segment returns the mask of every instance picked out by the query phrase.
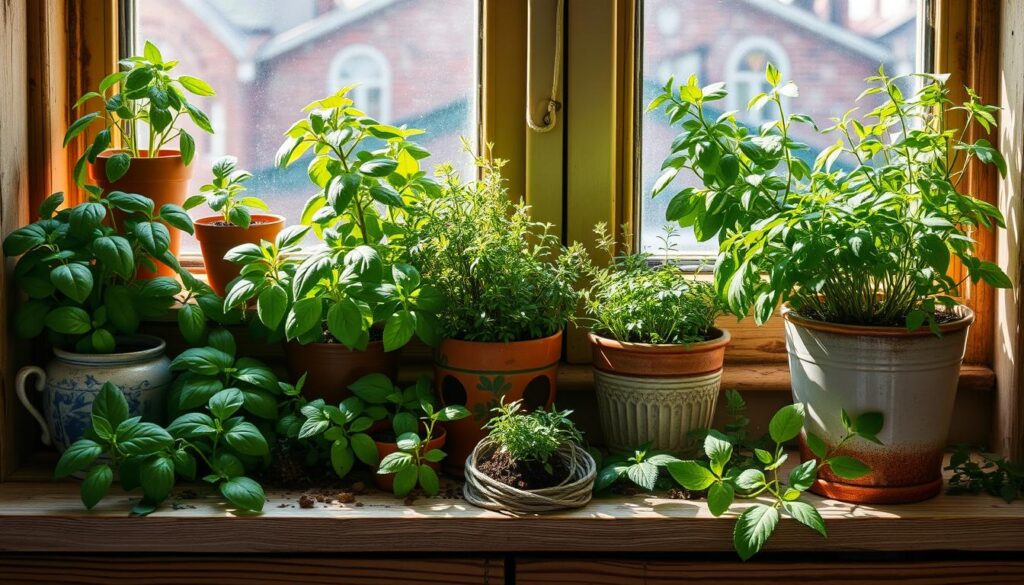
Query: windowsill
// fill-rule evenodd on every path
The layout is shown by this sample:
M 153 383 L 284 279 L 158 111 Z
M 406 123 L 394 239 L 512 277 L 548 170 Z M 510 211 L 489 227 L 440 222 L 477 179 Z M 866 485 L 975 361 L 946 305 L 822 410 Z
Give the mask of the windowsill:
M 419 498 L 409 505 L 380 491 L 356 497 L 359 504 L 318 503 L 311 510 L 298 507 L 301 490 L 267 492 L 269 500 L 262 515 L 234 516 L 213 497 L 183 500 L 177 508 L 167 505 L 145 519 L 127 516 L 130 500 L 126 495 L 109 496 L 92 513 L 82 510 L 76 481 L 56 482 L 42 480 L 52 463 L 38 462 L 19 471 L 11 481 L 0 486 L 0 549 L 9 552 L 216 552 L 220 553 L 313 552 L 527 552 L 531 551 L 620 552 L 731 552 L 734 514 L 714 519 L 704 502 L 642 496 L 597 498 L 584 508 L 542 516 L 511 517 L 474 508 L 461 499 Z M 786 518 L 764 549 L 768 552 L 797 551 L 924 551 L 929 550 L 1024 551 L 1024 506 L 985 496 L 943 496 L 913 505 L 881 506 L 852 505 L 808 496 L 824 516 L 830 537 L 826 539 Z

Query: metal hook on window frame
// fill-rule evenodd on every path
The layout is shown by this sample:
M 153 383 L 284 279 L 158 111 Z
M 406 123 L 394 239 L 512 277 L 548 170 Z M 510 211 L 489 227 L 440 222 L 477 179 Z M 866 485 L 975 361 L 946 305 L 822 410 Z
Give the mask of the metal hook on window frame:
M 533 101 L 530 95 L 530 86 L 529 74 L 532 69 L 532 38 L 531 29 L 533 5 L 536 0 L 529 0 L 527 20 L 528 49 L 527 60 L 527 100 L 525 117 L 527 125 L 531 130 L 540 133 L 545 133 L 555 129 L 558 120 L 557 113 L 563 105 L 558 100 L 558 91 L 561 74 L 562 57 L 564 0 L 557 0 L 555 28 L 555 43 L 552 84 L 544 115 L 540 124 L 535 123 L 531 109 Z

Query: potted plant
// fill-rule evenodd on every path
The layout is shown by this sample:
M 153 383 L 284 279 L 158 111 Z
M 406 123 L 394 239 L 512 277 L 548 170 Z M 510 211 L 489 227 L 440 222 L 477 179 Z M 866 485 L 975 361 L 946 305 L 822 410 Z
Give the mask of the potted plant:
M 62 193 L 51 194 L 39 207 L 39 221 L 11 232 L 2 243 L 5 257 L 20 256 L 14 270 L 14 282 L 27 298 L 14 313 L 13 326 L 14 335 L 28 340 L 45 334 L 57 357 L 44 369 L 31 365 L 18 372 L 16 389 L 19 398 L 42 427 L 42 440 L 61 451 L 80 438 L 89 425 L 91 405 L 104 383 L 110 381 L 122 389 L 131 407 L 130 413 L 158 423 L 162 417 L 165 391 L 171 377 L 163 340 L 137 334 L 141 319 L 164 316 L 183 288 L 176 280 L 164 277 L 141 281 L 134 278 L 139 267 L 163 264 L 176 271 L 181 269 L 169 251 L 170 235 L 165 223 L 191 233 L 192 224 L 183 209 L 167 203 L 157 211 L 152 201 L 144 196 L 115 191 L 104 197 L 91 185 L 89 201 L 58 211 L 64 200 Z M 26 397 L 27 381 L 36 375 L 36 389 L 44 393 L 43 417 Z M 200 285 L 183 275 L 183 281 L 192 288 L 188 296 L 205 294 Z M 113 219 L 115 210 L 122 218 Z
M 205 81 L 186 75 L 173 77 L 171 73 L 178 61 L 165 61 L 156 45 L 146 41 L 142 56 L 134 56 L 120 61 L 123 69 L 104 78 L 96 90 L 84 94 L 74 105 L 75 110 L 94 99 L 102 102 L 100 109 L 85 114 L 70 125 L 64 137 L 64 146 L 96 122 L 103 124 L 74 167 L 75 182 L 80 186 L 85 185 L 87 165 L 92 180 L 106 193 L 115 190 L 145 195 L 159 207 L 165 204 L 182 205 L 188 195 L 192 170 L 189 166 L 195 155 L 195 142 L 191 134 L 179 126 L 179 118 L 185 116 L 204 132 L 214 133 L 208 117 L 188 99 L 187 93 L 205 97 L 216 93 Z M 168 246 L 172 255 L 178 256 L 181 236 L 173 231 Z M 174 271 L 162 265 L 156 273 L 162 276 L 174 276 Z M 170 148 L 176 140 L 178 150 Z
M 816 492 L 854 502 L 907 502 L 931 497 L 941 490 L 941 463 L 972 311 L 954 298 L 961 282 L 948 275 L 952 257 L 960 261 L 971 281 L 1006 288 L 1012 283 L 996 264 L 975 257 L 971 230 L 1005 225 L 996 207 L 957 191 L 969 163 L 975 160 L 1005 169 L 1004 159 L 985 139 L 965 143 L 966 129 L 948 127 L 948 110 L 965 111 L 968 125 L 992 126 L 996 108 L 982 104 L 971 91 L 967 102 L 954 106 L 947 93 L 946 76 L 925 74 L 891 78 L 880 69 L 863 95 L 882 103 L 858 119 L 851 110 L 822 132 L 839 137 L 810 163 L 803 158 L 807 147 L 794 138 L 797 126 L 814 133 L 816 127 L 808 116 L 785 113 L 783 97 L 796 98 L 798 89 L 769 64 L 766 76 L 771 91 L 753 97 L 750 107 L 770 107 L 779 112 L 776 121 L 752 130 L 739 125 L 732 116 L 712 117 L 706 106 L 726 94 L 722 84 L 700 88 L 695 78 L 675 89 L 670 83 L 651 106 L 665 105 L 670 118 L 686 129 L 674 145 L 654 192 L 663 191 L 680 170 L 689 169 L 700 177 L 704 187 L 680 189 L 669 204 L 668 219 L 693 228 L 700 239 L 720 239 L 714 284 L 731 312 L 744 317 L 751 309 L 758 324 L 767 320 L 782 302 L 794 400 L 807 406 L 808 418 L 802 445 L 804 456 L 821 458 L 837 446 L 851 418 L 868 411 L 880 411 L 890 424 L 876 436 L 885 445 L 863 442 L 845 447 L 843 453 L 868 462 L 873 472 L 857 480 L 843 479 L 825 469 L 814 487 Z
M 584 251 L 578 244 L 566 249 L 548 225 L 531 220 L 528 206 L 511 201 L 500 174 L 501 162 L 478 157 L 481 174 L 479 181 L 461 182 L 450 166 L 442 167 L 443 195 L 421 201 L 411 212 L 416 230 L 406 241 L 414 262 L 422 269 L 425 280 L 440 292 L 438 305 L 443 339 L 434 354 L 435 384 L 442 405 L 465 405 L 473 416 L 446 424 L 450 454 L 445 470 L 460 475 L 463 463 L 484 433 L 481 429 L 503 398 L 507 402 L 523 400 L 527 409 L 550 406 L 556 395 L 556 379 L 561 352 L 563 328 L 578 306 L 578 295 L 574 286 L 584 267 Z
M 387 423 L 371 429 L 371 435 L 376 445 L 380 462 L 374 475 L 374 483 L 382 490 L 393 491 L 396 496 L 403 497 L 419 485 L 427 495 L 437 495 L 439 488 L 437 473 L 446 454 L 442 450 L 445 445 L 446 431 L 436 423 L 458 420 L 470 416 L 463 406 L 451 406 L 437 410 L 430 378 L 425 376 L 419 378 L 415 384 L 403 390 L 394 385 L 385 374 L 376 373 L 362 377 L 349 387 L 353 393 L 368 404 L 383 405 L 387 411 Z
M 56 466 L 55 474 L 58 478 L 88 470 L 81 485 L 81 497 L 86 508 L 93 508 L 109 491 L 116 473 L 125 493 L 141 488 L 142 498 L 132 509 L 132 515 L 145 515 L 155 510 L 169 497 L 179 477 L 193 482 L 198 478 L 215 487 L 232 508 L 245 512 L 261 511 L 266 500 L 262 486 L 249 476 L 265 463 L 270 454 L 268 442 L 258 425 L 247 419 L 247 413 L 263 419 L 273 418 L 278 400 L 296 396 L 300 389 L 277 380 L 266 365 L 250 358 L 236 358 L 235 340 L 227 331 L 220 329 L 209 333 L 207 346 L 189 348 L 175 359 L 171 368 L 185 371 L 175 380 L 176 392 L 173 403 L 186 408 L 165 428 L 130 416 L 129 403 L 115 385 L 106 382 L 91 408 L 91 424 L 86 433 L 65 452 Z
M 436 289 L 422 283 L 416 267 L 402 261 L 403 241 L 408 235 L 407 207 L 437 187 L 420 169 L 418 161 L 429 154 L 409 139 L 422 131 L 388 126 L 364 116 L 347 96 L 350 86 L 304 108 L 308 116 L 293 125 L 277 155 L 277 166 L 286 168 L 310 150 L 313 154 L 307 170 L 318 192 L 307 201 L 301 219 L 325 244 L 304 259 L 292 254 L 301 237 L 297 233 L 271 245 L 246 244 L 232 250 L 226 258 L 243 265 L 241 277 L 230 285 L 224 304 L 230 308 L 256 299 L 258 321 L 270 334 L 287 340 L 286 356 L 292 376 L 307 372 L 309 394 L 334 404 L 348 395 L 348 386 L 365 373 L 382 372 L 394 377 L 397 367 L 397 351 L 415 336 L 429 344 L 435 344 L 439 336 L 436 314 L 442 300 Z
M 712 282 L 700 280 L 698 275 L 687 277 L 683 270 L 669 261 L 667 247 L 672 234 L 666 234 L 666 257 L 657 265 L 649 254 L 635 253 L 615 254 L 616 244 L 603 223 L 596 228 L 600 246 L 611 258 L 606 267 L 590 266 L 588 273 L 592 284 L 586 295 L 586 306 L 590 324 L 595 386 L 605 441 L 612 449 L 623 450 L 631 446 L 648 444 L 651 449 L 679 452 L 691 445 L 691 430 L 710 427 L 719 393 L 725 349 L 730 339 L 728 331 L 715 328 L 715 320 L 722 311 Z
M 582 436 L 570 419 L 571 411 L 546 410 L 539 408 L 528 413 L 521 412 L 522 401 L 498 405 L 495 416 L 487 424 L 488 435 L 476 446 L 466 462 L 464 492 L 465 499 L 471 504 L 488 509 L 517 513 L 536 513 L 584 506 L 591 500 L 596 474 L 596 464 L 592 456 L 581 446 Z
M 213 181 L 200 187 L 200 193 L 187 199 L 182 206 L 188 211 L 204 203 L 218 215 L 203 217 L 195 221 L 196 237 L 200 244 L 210 285 L 217 294 L 223 296 L 229 282 L 239 275 L 239 267 L 225 259 L 227 252 L 243 243 L 258 244 L 261 240 L 273 241 L 284 225 L 284 217 L 277 215 L 250 213 L 249 208 L 265 211 L 270 209 L 259 197 L 243 196 L 246 188 L 243 184 L 253 176 L 249 171 L 237 168 L 237 157 L 225 156 L 214 162 L 212 167 Z

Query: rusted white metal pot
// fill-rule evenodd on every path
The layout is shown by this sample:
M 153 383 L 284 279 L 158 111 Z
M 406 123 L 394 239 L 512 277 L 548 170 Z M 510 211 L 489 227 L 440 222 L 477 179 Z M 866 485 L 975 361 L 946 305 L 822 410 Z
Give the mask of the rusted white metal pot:
M 824 439 L 830 450 L 846 433 L 841 414 L 844 409 L 853 417 L 873 410 L 884 414 L 884 426 L 878 436 L 883 446 L 859 439 L 850 440 L 841 451 L 865 462 L 872 470 L 870 474 L 857 480 L 841 480 L 824 469 L 812 491 L 829 497 L 859 503 L 896 503 L 918 501 L 938 495 L 942 488 L 941 468 L 968 331 L 975 314 L 967 307 L 956 308 L 959 319 L 940 325 L 941 337 L 924 328 L 912 331 L 897 327 L 870 327 L 833 324 L 801 317 L 787 305 L 782 308 L 794 401 L 806 405 L 805 429 Z M 813 457 L 801 439 L 803 458 Z

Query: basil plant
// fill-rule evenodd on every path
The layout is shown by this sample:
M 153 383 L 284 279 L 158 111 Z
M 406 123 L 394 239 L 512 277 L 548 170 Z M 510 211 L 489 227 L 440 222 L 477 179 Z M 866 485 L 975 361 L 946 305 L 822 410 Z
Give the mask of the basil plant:
M 17 308 L 14 318 L 14 333 L 21 338 L 33 338 L 47 331 L 52 345 L 84 353 L 110 353 L 116 350 L 116 335 L 136 333 L 141 319 L 162 317 L 177 300 L 187 302 L 193 298 L 207 307 L 216 295 L 182 268 L 168 249 L 170 237 L 169 226 L 192 234 L 192 222 L 181 207 L 167 203 L 157 210 L 152 200 L 141 195 L 114 191 L 101 198 L 99 188 L 88 186 L 89 200 L 70 208 L 58 210 L 65 200 L 62 193 L 53 194 L 41 204 L 38 221 L 13 231 L 3 242 L 4 256 L 20 256 L 14 271 L 14 281 L 28 299 Z M 157 263 L 169 266 L 179 273 L 186 288 L 184 298 L 177 298 L 183 287 L 174 278 L 162 277 L 138 281 L 135 275 L 141 266 L 155 271 Z M 182 327 L 191 341 L 199 341 L 205 333 L 204 317 L 202 327 Z
M 165 60 L 159 49 L 153 43 L 146 41 L 142 55 L 120 60 L 122 70 L 112 73 L 101 80 L 96 90 L 84 93 L 74 105 L 74 110 L 93 100 L 102 100 L 102 107 L 97 111 L 86 113 L 71 124 L 64 137 L 64 146 L 92 125 L 102 121 L 102 127 L 74 167 L 74 175 L 77 185 L 84 186 L 86 178 L 86 163 L 95 163 L 97 157 L 112 144 L 121 143 L 120 151 L 112 156 L 106 166 L 107 179 L 112 182 L 117 181 L 128 171 L 132 158 L 139 158 L 147 144 L 146 156 L 153 157 L 176 140 L 183 163 L 189 166 L 195 154 L 195 141 L 191 134 L 177 125 L 182 115 L 191 120 L 199 129 L 212 134 L 213 128 L 207 115 L 189 100 L 188 94 L 205 97 L 215 95 L 213 88 L 207 83 L 195 77 L 185 75 L 174 77 L 171 72 L 179 63 L 175 60 Z
M 968 140 L 969 130 L 975 124 L 987 131 L 995 124 L 995 107 L 986 105 L 969 89 L 967 102 L 956 104 L 950 99 L 946 75 L 918 74 L 889 78 L 881 67 L 857 101 L 874 103 L 863 111 L 849 110 L 827 128 L 819 128 L 809 116 L 786 112 L 787 101 L 799 97 L 796 84 L 782 80 L 777 69 L 769 63 L 765 77 L 771 89 L 752 98 L 748 108 L 771 108 L 775 119 L 754 129 L 739 123 L 733 112 L 718 113 L 714 106 L 728 94 L 723 83 L 700 87 L 695 75 L 678 88 L 670 81 L 649 108 L 663 107 L 670 123 L 681 127 L 652 193 L 671 192 L 666 218 L 693 229 L 698 241 L 719 240 L 715 285 L 727 308 L 741 318 L 752 310 L 758 324 L 768 320 L 779 302 L 788 302 L 803 316 L 840 324 L 919 327 L 926 324 L 937 333 L 943 307 L 953 307 L 958 288 L 966 279 L 1004 288 L 1012 283 L 997 265 L 974 256 L 973 231 L 1004 226 L 1004 219 L 996 207 L 959 191 L 973 161 L 994 165 L 1004 174 L 1007 163 L 987 139 Z M 815 157 L 797 135 L 834 135 L 835 142 Z M 675 177 L 693 173 L 696 185 L 669 189 Z M 966 276 L 958 279 L 948 271 L 954 257 L 965 267 Z M 963 113 L 964 127 L 951 126 L 952 112 Z
M 229 286 L 224 306 L 237 307 L 255 298 L 259 323 L 272 332 L 303 344 L 324 341 L 327 334 L 351 349 L 366 349 L 372 332 L 381 334 L 386 352 L 402 347 L 415 335 L 432 346 L 440 339 L 437 313 L 443 301 L 435 289 L 422 283 L 416 267 L 402 261 L 409 223 L 406 208 L 415 200 L 437 195 L 438 185 L 420 169 L 419 161 L 430 154 L 408 138 L 423 132 L 378 123 L 358 110 L 347 95 L 351 86 L 305 107 L 308 116 L 292 125 L 275 161 L 280 168 L 292 165 L 309 151 L 308 174 L 317 191 L 306 203 L 301 220 L 324 243 L 304 259 L 295 253 L 304 233 L 287 229 L 273 243 L 247 244 L 234 248 L 225 258 L 243 265 L 240 277 Z

